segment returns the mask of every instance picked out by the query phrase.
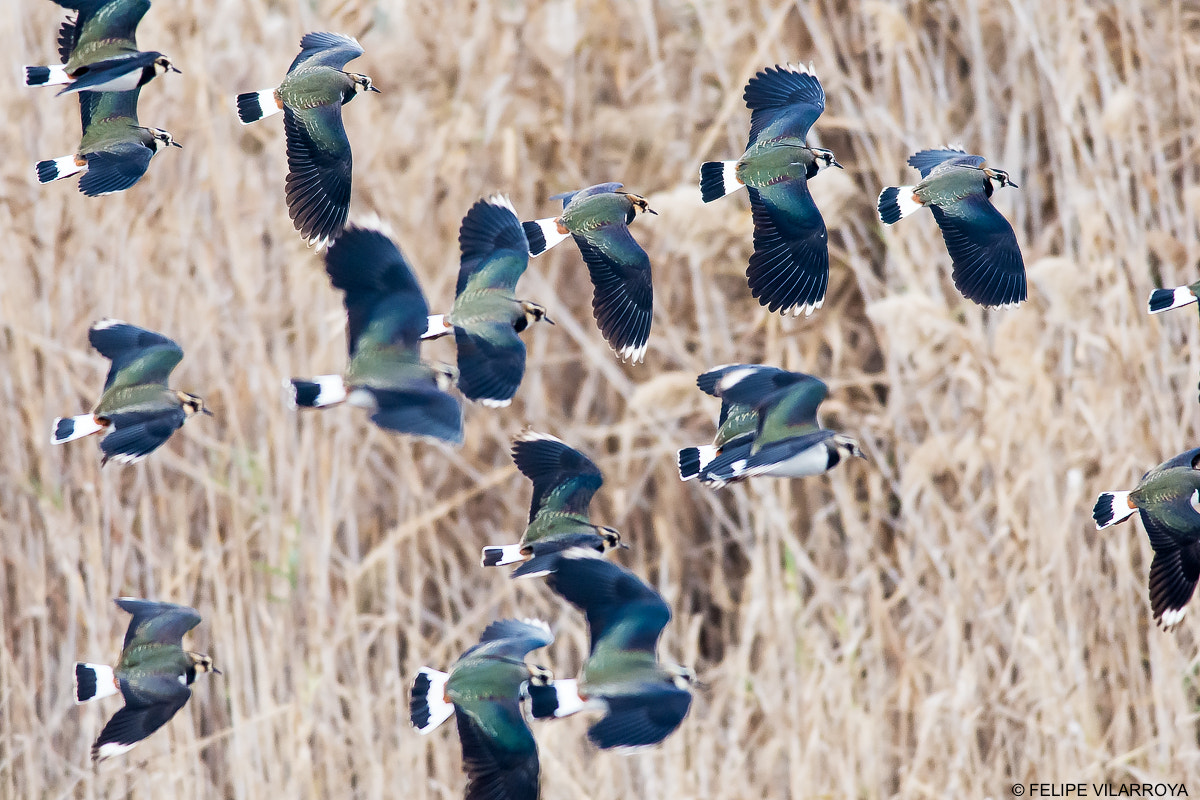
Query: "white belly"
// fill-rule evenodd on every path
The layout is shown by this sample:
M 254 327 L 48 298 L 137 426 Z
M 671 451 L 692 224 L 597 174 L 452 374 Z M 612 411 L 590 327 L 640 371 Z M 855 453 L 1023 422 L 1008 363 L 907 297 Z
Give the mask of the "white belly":
M 784 461 L 751 470 L 753 474 L 781 477 L 804 477 L 822 474 L 826 471 L 828 460 L 828 453 L 824 442 L 797 453 Z

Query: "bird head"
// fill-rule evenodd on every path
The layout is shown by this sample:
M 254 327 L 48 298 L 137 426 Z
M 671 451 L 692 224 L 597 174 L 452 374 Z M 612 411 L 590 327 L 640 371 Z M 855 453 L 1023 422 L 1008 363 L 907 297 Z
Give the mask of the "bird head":
M 150 146 L 153 151 L 157 152 L 162 149 L 170 146 L 177 147 L 182 149 L 182 145 L 175 141 L 169 132 L 160 128 L 147 128 L 151 136 Z
M 175 67 L 165 55 L 159 55 L 153 62 L 154 71 L 156 76 L 169 72 L 182 73 L 179 69 Z
M 186 417 L 190 417 L 198 413 L 202 413 L 208 416 L 213 416 L 212 412 L 206 407 L 202 398 L 182 391 L 177 391 L 176 395 L 183 408 Z
M 434 375 L 435 382 L 439 390 L 445 392 L 450 390 L 457 382 L 459 375 L 457 368 L 451 365 L 442 363 L 431 365 Z
M 625 192 L 619 192 L 629 200 L 630 206 L 626 216 L 626 224 L 630 224 L 639 213 L 648 213 L 657 216 L 657 212 L 650 208 L 647 200 L 643 196 Z
M 1002 188 L 1006 186 L 1010 186 L 1014 188 L 1019 188 L 1017 184 L 1011 180 L 1007 172 L 999 169 L 985 168 L 984 172 L 990 181 L 994 182 L 998 187 Z
M 832 439 L 839 456 L 853 456 L 866 460 L 867 458 L 855 439 L 841 434 L 835 434 Z
M 817 147 L 810 147 L 809 149 L 813 156 L 818 172 L 829 167 L 835 167 L 839 169 L 844 169 L 843 165 L 835 160 L 833 152 L 830 150 Z
M 213 663 L 213 659 L 208 655 L 188 651 L 187 656 L 191 659 L 192 665 L 192 669 L 196 675 L 205 673 L 218 674 L 222 674 L 220 670 L 215 667 Z
M 629 545 L 621 542 L 620 532 L 613 528 L 605 526 L 595 526 L 596 533 L 601 537 L 603 550 L 605 552 L 615 549 L 630 549 Z
M 691 668 L 679 665 L 667 664 L 665 669 L 673 684 L 679 689 L 686 690 L 698 684 L 695 672 Z
M 517 320 L 513 328 L 519 333 L 538 321 L 544 321 L 552 325 L 555 325 L 554 321 L 549 317 L 546 308 L 539 304 L 528 301 L 522 301 L 521 305 L 523 312 L 523 316 Z
M 362 92 L 369 92 L 381 93 L 379 89 L 374 86 L 370 77 L 362 74 L 354 73 L 345 73 L 352 79 L 351 94 L 353 95 Z
M 530 674 L 529 683 L 535 686 L 549 686 L 553 681 L 553 672 L 549 669 L 540 665 L 529 665 L 529 670 Z

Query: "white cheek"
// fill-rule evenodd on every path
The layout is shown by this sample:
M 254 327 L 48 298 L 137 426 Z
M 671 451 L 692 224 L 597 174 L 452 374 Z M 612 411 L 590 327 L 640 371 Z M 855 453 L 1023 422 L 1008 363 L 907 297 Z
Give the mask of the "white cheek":
M 181 675 L 177 677 L 181 685 L 187 686 L 187 684 L 186 675 Z

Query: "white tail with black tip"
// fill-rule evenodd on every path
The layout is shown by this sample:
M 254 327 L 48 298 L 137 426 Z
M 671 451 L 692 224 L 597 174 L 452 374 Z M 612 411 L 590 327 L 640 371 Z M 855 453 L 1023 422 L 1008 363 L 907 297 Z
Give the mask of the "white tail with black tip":
M 85 437 L 104 430 L 104 426 L 91 414 L 86 414 L 73 417 L 55 419 L 52 426 L 52 444 L 61 444 Z
M 716 161 L 703 163 L 700 168 L 700 186 L 703 202 L 707 203 L 720 198 L 735 191 L 744 185 L 737 176 L 737 161 Z
M 33 86 L 61 85 L 71 83 L 71 78 L 67 73 L 64 65 L 52 65 L 48 66 L 25 66 L 25 86 Z
M 343 378 L 339 375 L 314 376 L 311 380 L 293 379 L 285 382 L 284 386 L 290 393 L 292 407 L 319 408 L 344 402 L 348 398 Z
M 39 183 L 43 184 L 75 175 L 87 169 L 87 163 L 79 164 L 75 156 L 65 156 L 59 158 L 40 161 L 36 163 L 36 171 Z
M 410 721 L 420 734 L 428 734 L 455 713 L 454 706 L 444 697 L 449 674 L 426 667 L 421 667 L 418 672 L 411 689 Z
M 249 124 L 282 111 L 282 105 L 277 98 L 274 89 L 245 93 L 237 95 L 237 110 L 240 121 L 244 124 Z
M 1197 302 L 1197 296 L 1186 286 L 1182 286 L 1172 289 L 1156 289 L 1149 295 L 1148 308 L 1150 315 L 1181 307 Z
M 115 677 L 113 668 L 105 665 L 77 662 L 75 665 L 74 694 L 76 705 L 117 694 L 119 690 Z
M 481 562 L 482 567 L 502 566 L 526 560 L 520 544 L 501 546 L 491 546 L 483 548 Z
M 537 256 L 561 242 L 570 237 L 570 233 L 560 230 L 558 218 L 547 218 L 538 220 L 522 222 L 522 225 L 528 241 L 530 256 Z
M 717 447 L 710 445 L 704 445 L 696 447 L 690 447 L 679 450 L 677 460 L 680 477 L 681 481 L 688 481 L 696 478 L 703 470 L 717 455 Z
M 1127 491 L 1103 492 L 1098 497 L 1093 509 L 1093 516 L 1098 530 L 1106 528 L 1123 521 L 1134 514 L 1137 509 L 1130 501 L 1131 492 Z
M 898 187 L 887 187 L 880 194 L 878 204 L 878 211 L 881 221 L 887 224 L 892 224 L 924 207 L 914 194 L 915 186 L 900 186 Z

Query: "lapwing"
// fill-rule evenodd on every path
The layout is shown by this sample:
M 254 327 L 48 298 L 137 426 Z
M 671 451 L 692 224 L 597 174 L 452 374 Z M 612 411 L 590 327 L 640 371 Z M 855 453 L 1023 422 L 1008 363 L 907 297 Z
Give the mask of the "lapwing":
M 152 3 L 148 0 L 55 0 L 59 5 L 77 12 L 75 18 L 64 21 L 59 28 L 58 45 L 62 65 L 25 67 L 27 86 L 66 85 L 58 94 L 86 91 L 107 92 L 129 91 L 141 87 L 157 76 L 169 72 L 180 72 L 163 53 L 155 51 L 139 51 L 136 44 L 136 28 Z
M 752 114 L 749 139 L 744 155 L 739 160 L 707 162 L 700 166 L 700 185 L 703 202 L 711 202 L 745 185 L 749 196 L 753 221 L 753 250 L 746 273 L 752 295 L 772 312 L 809 315 L 823 304 L 829 276 L 828 238 L 825 223 L 810 194 L 807 182 L 827 167 L 842 168 L 831 151 L 806 144 L 808 132 L 825 108 L 825 92 L 811 66 L 784 64 L 764 69 L 748 80 L 743 97 Z
M 543 575 L 554 554 L 568 548 L 587 548 L 601 555 L 614 548 L 625 548 L 617 531 L 609 527 L 597 525 L 590 521 L 589 508 L 592 498 L 603 482 L 602 472 L 588 457 L 551 435 L 529 431 L 517 436 L 511 453 L 517 468 L 534 484 L 528 525 L 518 544 L 483 548 L 481 565 L 488 567 L 524 562 L 510 576 L 514 578 Z
M 454 714 L 463 751 L 463 767 L 468 777 L 466 800 L 537 800 L 540 771 L 536 744 L 520 705 L 530 684 L 549 684 L 553 675 L 542 667 L 527 665 L 524 659 L 530 651 L 550 645 L 554 638 L 545 622 L 535 620 L 502 620 L 491 624 L 484 630 L 479 643 L 466 651 L 446 674 L 423 666 L 418 672 L 411 689 L 410 720 L 420 734 L 428 734 Z
M 528 244 L 520 222 L 508 198 L 497 195 L 477 202 L 462 220 L 459 235 L 461 258 L 454 305 L 450 315 L 431 315 L 424 339 L 454 333 L 457 351 L 458 387 L 466 397 L 488 406 L 501 407 L 509 405 L 524 375 L 527 350 L 519 334 L 538 321 L 553 323 L 542 305 L 516 298 L 515 287 L 528 264 Z
M 170 720 L 186 703 L 192 694 L 189 687 L 199 675 L 206 673 L 221 674 L 214 666 L 211 656 L 184 650 L 181 637 L 202 621 L 197 610 L 181 605 L 124 597 L 114 600 L 119 607 L 132 615 L 116 667 L 82 662 L 75 664 L 75 702 L 79 704 L 121 693 L 126 704 L 106 724 L 92 747 L 92 759 L 98 761 L 127 752 Z
M 355 39 L 341 34 L 325 32 L 307 33 L 300 42 L 301 51 L 292 63 L 284 80 L 277 88 L 237 95 L 237 108 L 241 123 L 248 124 L 281 111 L 284 115 L 287 158 L 289 170 L 285 186 L 287 205 L 295 227 L 308 242 L 319 247 L 330 243 L 344 227 L 351 199 L 352 153 L 342 119 L 342 107 L 360 92 L 379 92 L 368 76 L 343 70 L 346 63 L 365 53 Z
M 590 649 L 579 678 L 529 685 L 532 711 L 534 718 L 562 717 L 588 708 L 604 712 L 604 717 L 589 727 L 588 739 L 599 748 L 634 748 L 657 744 L 678 728 L 689 711 L 695 677 L 691 669 L 659 662 L 656 653 L 658 640 L 672 614 L 660 594 L 632 573 L 586 549 L 572 549 L 556 554 L 547 580 L 550 587 L 583 612 L 588 622 Z
M 1149 596 L 1153 618 L 1164 630 L 1172 630 L 1182 621 L 1200 576 L 1200 447 L 1183 453 L 1147 471 L 1133 491 L 1102 492 L 1098 497 L 1092 512 L 1098 530 L 1120 523 L 1139 511 L 1154 553 L 1149 575 Z
M 46 183 L 82 173 L 78 189 L 87 196 L 100 196 L 128 189 L 138 182 L 147 170 L 153 156 L 165 147 L 183 147 L 164 129 L 141 127 L 138 121 L 137 108 L 140 89 L 120 92 L 84 92 L 79 95 L 83 136 L 76 154 L 37 162 L 36 170 L 39 183 Z
M 621 359 L 637 363 L 643 360 L 651 328 L 653 296 L 651 266 L 647 254 L 631 235 L 628 226 L 639 213 L 657 214 L 642 196 L 622 191 L 621 183 L 603 183 L 580 190 L 554 195 L 550 200 L 563 200 L 563 213 L 558 217 L 523 222 L 532 255 L 537 256 L 570 236 L 574 238 L 588 269 L 594 289 L 593 314 L 605 339 Z
M 1010 305 L 1025 301 L 1027 294 L 1026 275 L 1021 252 L 1012 226 L 990 201 L 994 188 L 1008 186 L 1018 188 L 1005 171 L 985 166 L 984 156 L 970 155 L 955 147 L 921 151 L 909 157 L 908 164 L 919 170 L 922 179 L 916 186 L 886 187 L 879 196 L 878 209 L 881 220 L 890 225 L 925 206 L 929 207 L 940 229 L 953 264 L 952 277 L 956 287 L 966 298 L 984 306 Z
M 865 457 L 855 439 L 820 427 L 816 419 L 818 407 L 828 393 L 826 385 L 815 377 L 801 373 L 779 371 L 740 376 L 735 371 L 716 383 L 723 399 L 734 404 L 753 407 L 757 415 L 757 427 L 752 440 L 724 448 L 721 454 L 707 464 L 699 477 L 704 484 L 715 488 L 756 476 L 787 477 L 804 477 L 826 473 L 848 456 Z M 783 387 L 768 391 L 776 385 Z
M 344 292 L 350 360 L 344 375 L 327 375 L 309 379 L 293 379 L 289 382 L 294 404 L 301 407 L 320 408 L 344 402 L 370 410 L 372 422 L 384 429 L 459 444 L 463 439 L 460 401 L 446 392 L 454 381 L 453 370 L 424 363 L 420 357 L 421 336 L 427 329 L 428 306 L 414 273 L 396 244 L 374 222 L 348 226 L 326 251 L 325 262 L 333 287 Z
M 198 413 L 212 415 L 200 397 L 167 387 L 167 382 L 171 373 L 183 357 L 183 351 L 177 343 L 160 334 L 114 319 L 103 319 L 91 326 L 88 337 L 90 345 L 112 362 L 100 400 L 91 413 L 73 417 L 54 419 L 51 444 L 61 444 L 104 431 L 108 433 L 100 440 L 101 462 L 134 463 L 144 458 L 160 446 L 192 416 Z
M 761 397 L 787 385 L 789 373 L 776 367 L 751 364 L 733 364 L 716 367 L 698 376 L 696 385 L 708 395 L 722 399 L 718 420 L 718 430 L 712 444 L 684 448 L 678 451 L 677 462 L 681 480 L 688 481 L 700 476 L 711 462 L 728 449 L 751 443 L 757 431 L 758 415 L 754 404 L 739 404 L 723 399 L 724 391 L 744 380 L 754 379 L 762 382 Z M 781 383 L 772 383 L 777 378 Z

